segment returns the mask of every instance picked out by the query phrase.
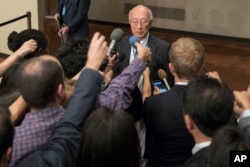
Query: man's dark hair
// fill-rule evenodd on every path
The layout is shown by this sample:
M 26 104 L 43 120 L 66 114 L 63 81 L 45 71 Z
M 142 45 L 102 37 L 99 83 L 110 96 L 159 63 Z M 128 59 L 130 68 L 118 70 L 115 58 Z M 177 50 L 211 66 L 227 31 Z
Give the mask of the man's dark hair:
M 87 57 L 87 53 L 89 46 L 89 40 L 85 38 L 80 38 L 82 39 L 76 39 L 69 41 L 64 45 L 58 49 L 56 57 L 60 62 L 64 71 L 65 76 L 69 79 L 73 77 L 83 68 L 86 63 Z
M 10 118 L 10 113 L 8 109 L 0 107 L 0 159 L 5 154 L 8 148 L 8 147 L 12 146 L 12 144 L 14 136 L 14 128 Z
M 126 167 L 138 167 L 140 160 L 140 149 L 138 136 L 137 132 L 135 128 L 135 122 L 133 118 L 127 113 L 123 111 L 119 110 L 112 110 L 101 108 L 94 111 L 89 117 L 85 123 L 81 138 L 80 150 L 78 156 L 77 163 L 77 167 L 83 166 L 88 167 Z
M 203 133 L 208 136 L 213 137 L 217 130 L 228 123 L 233 114 L 234 101 L 234 97 L 232 91 L 224 84 L 215 79 L 200 76 L 189 82 L 186 90 L 183 96 L 183 104 L 184 114 L 188 114 L 192 119 L 197 126 L 201 131 Z
M 17 87 L 25 100 L 31 107 L 40 108 L 46 107 L 49 104 L 55 102 L 56 98 L 56 92 L 59 84 L 63 84 L 63 72 L 59 63 L 54 60 L 48 58 L 44 58 L 44 56 L 40 56 L 42 57 L 37 57 L 26 61 L 26 62 L 22 63 L 17 71 L 16 76 L 16 81 Z
M 229 167 L 230 165 L 230 151 L 249 151 L 250 149 L 250 134 L 249 127 L 245 129 L 239 129 L 238 127 L 232 126 L 226 126 L 221 129 L 218 132 L 213 139 L 213 140 L 211 144 L 208 148 L 208 150 L 206 156 L 206 160 L 207 166 L 212 167 Z

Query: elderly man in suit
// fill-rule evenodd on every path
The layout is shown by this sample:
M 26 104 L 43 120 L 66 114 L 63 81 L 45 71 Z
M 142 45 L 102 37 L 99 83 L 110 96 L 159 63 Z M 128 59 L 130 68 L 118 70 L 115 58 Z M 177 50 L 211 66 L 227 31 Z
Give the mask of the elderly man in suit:
M 129 11 L 129 22 L 131 29 L 132 35 L 124 36 L 121 41 L 116 45 L 116 50 L 121 54 L 125 55 L 125 58 L 118 65 L 114 70 L 114 76 L 120 74 L 124 68 L 128 66 L 132 60 L 136 57 L 136 48 L 130 45 L 129 39 L 133 36 L 136 37 L 141 44 L 150 48 L 152 54 L 151 61 L 148 65 L 150 69 L 150 80 L 158 80 L 157 71 L 160 69 L 164 69 L 168 75 L 167 79 L 171 87 L 173 85 L 174 81 L 173 77 L 168 68 L 169 59 L 168 55 L 169 43 L 165 41 L 160 39 L 153 35 L 149 33 L 153 20 L 153 15 L 151 10 L 146 6 L 142 5 L 138 5 L 134 7 Z M 142 90 L 143 79 L 142 76 L 138 83 L 138 88 L 136 88 L 133 94 L 133 101 L 131 107 L 126 110 L 132 114 L 136 120 L 140 119 L 142 112 L 142 97 L 141 93 L 138 89 Z
M 173 77 L 169 70 L 168 65 L 169 59 L 168 55 L 169 43 L 160 39 L 153 35 L 149 33 L 153 20 L 153 15 L 151 10 L 147 7 L 143 5 L 138 5 L 136 6 L 130 10 L 129 15 L 129 22 L 131 29 L 132 34 L 139 40 L 141 44 L 150 48 L 152 53 L 152 59 L 150 64 L 149 65 L 151 73 L 151 80 L 154 80 L 159 79 L 157 75 L 157 70 L 160 69 L 164 69 L 169 77 L 167 79 L 170 85 L 173 85 L 174 82 Z M 129 44 L 129 39 L 132 35 L 128 35 L 123 38 L 117 45 L 116 49 L 120 54 L 124 54 L 126 55 L 124 59 L 119 65 L 117 69 L 116 68 L 117 72 L 121 72 L 134 58 L 136 56 L 135 53 L 135 48 Z
M 70 39 L 77 38 L 88 37 L 89 33 L 88 20 L 88 12 L 90 5 L 90 0 L 58 0 L 57 3 L 57 12 L 54 16 L 55 20 L 59 21 L 60 27 L 58 34 L 61 37 L 66 37 Z

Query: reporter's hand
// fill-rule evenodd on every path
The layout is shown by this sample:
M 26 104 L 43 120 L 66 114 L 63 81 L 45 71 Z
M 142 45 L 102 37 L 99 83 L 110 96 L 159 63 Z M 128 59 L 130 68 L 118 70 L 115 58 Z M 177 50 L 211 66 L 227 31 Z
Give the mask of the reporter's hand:
M 149 47 L 146 47 L 137 42 L 136 41 L 135 45 L 137 49 L 137 57 L 141 59 L 146 63 L 150 62 L 151 60 L 151 53 L 152 55 L 151 51 Z
M 157 95 L 162 93 L 160 89 L 156 86 L 154 86 L 154 88 L 153 95 Z
M 58 13 L 57 12 L 54 16 L 55 21 L 59 21 L 60 19 L 60 14 Z
M 37 42 L 35 40 L 31 39 L 32 40 L 29 40 L 24 43 L 23 44 L 17 51 L 16 50 L 14 54 L 19 58 L 23 57 L 28 54 L 34 52 L 37 48 Z
M 250 92 L 244 91 L 234 91 L 233 94 L 234 92 L 235 100 L 234 111 L 237 117 L 239 117 L 244 110 L 246 110 L 250 109 Z
M 93 36 L 91 41 L 90 44 L 88 52 L 88 56 L 87 61 L 85 67 L 91 68 L 92 69 L 98 71 L 103 61 L 106 56 L 108 50 L 107 43 L 105 40 L 105 37 L 98 32 L 96 32 Z
M 207 72 L 206 74 L 209 78 L 213 78 L 218 80 L 219 82 L 223 82 L 222 81 L 220 77 L 218 72 L 216 71 L 212 71 L 214 72 Z
M 69 30 L 69 27 L 67 26 L 63 27 L 58 31 L 58 36 L 61 37 L 66 34 Z

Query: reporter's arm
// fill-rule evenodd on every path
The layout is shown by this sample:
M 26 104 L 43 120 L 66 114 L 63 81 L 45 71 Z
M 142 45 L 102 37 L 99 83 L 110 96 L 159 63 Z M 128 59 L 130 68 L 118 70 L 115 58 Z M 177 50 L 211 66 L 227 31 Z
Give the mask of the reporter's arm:
M 234 111 L 237 117 L 239 118 L 238 121 L 240 127 L 243 128 L 247 126 L 250 126 L 250 93 L 246 91 L 242 91 L 240 92 L 238 91 L 234 91 L 235 101 L 236 101 L 235 104 Z
M 131 95 L 137 85 L 137 83 L 139 79 L 146 67 L 146 63 L 150 60 L 151 56 L 150 48 L 146 48 L 140 44 L 137 44 L 138 57 L 133 60 L 130 65 L 123 70 L 121 74 L 116 77 L 112 80 L 110 82 L 107 88 L 99 94 L 96 106 L 99 107 L 104 107 L 112 109 L 120 109 L 124 110 L 128 108 L 131 105 L 132 99 Z
M 27 41 L 16 51 L 4 60 L 0 65 L 0 76 L 2 76 L 8 68 L 18 61 L 19 59 L 23 57 L 29 53 L 34 52 L 36 50 L 37 46 L 37 45 L 36 41 L 35 41 L 31 39 L 32 40 Z
M 28 108 L 28 105 L 25 101 L 21 95 L 17 100 L 10 105 L 9 108 L 11 115 L 11 121 L 12 121 L 14 125 L 18 122 L 20 121 L 20 120 L 25 114 Z
M 143 74 L 144 81 L 143 83 L 142 98 L 144 103 L 145 98 L 149 97 L 150 95 L 151 97 L 151 87 L 150 74 L 150 70 L 148 66 L 144 71 Z

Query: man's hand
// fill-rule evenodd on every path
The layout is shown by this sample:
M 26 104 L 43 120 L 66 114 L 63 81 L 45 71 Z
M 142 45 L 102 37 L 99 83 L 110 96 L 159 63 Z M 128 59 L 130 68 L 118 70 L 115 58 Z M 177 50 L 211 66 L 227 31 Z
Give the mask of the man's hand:
M 85 67 L 90 68 L 94 70 L 98 71 L 103 61 L 107 54 L 108 50 L 107 42 L 105 41 L 105 37 L 98 32 L 96 32 L 93 36 L 91 41 L 90 44 L 88 52 L 88 56 L 87 61 Z
M 69 30 L 69 27 L 67 26 L 63 27 L 58 31 L 58 36 L 61 37 L 66 34 Z
M 137 49 L 138 58 L 142 59 L 142 60 L 146 62 L 144 63 L 147 63 L 151 61 L 151 54 L 152 54 L 150 49 L 149 47 L 145 47 L 137 42 L 136 41 L 135 45 Z
M 59 21 L 60 19 L 60 14 L 58 13 L 57 12 L 54 16 L 55 21 Z
M 219 82 L 223 82 L 222 81 L 220 77 L 218 72 L 216 71 L 212 71 L 214 72 L 207 72 L 206 74 L 209 78 L 213 78 L 218 80 Z
M 154 86 L 153 95 L 157 95 L 162 93 L 160 89 L 156 86 Z
M 250 91 L 248 88 L 248 91 L 235 91 L 233 92 L 235 97 L 235 100 L 234 111 L 237 117 L 239 117 L 244 110 L 249 110 L 250 108 Z

